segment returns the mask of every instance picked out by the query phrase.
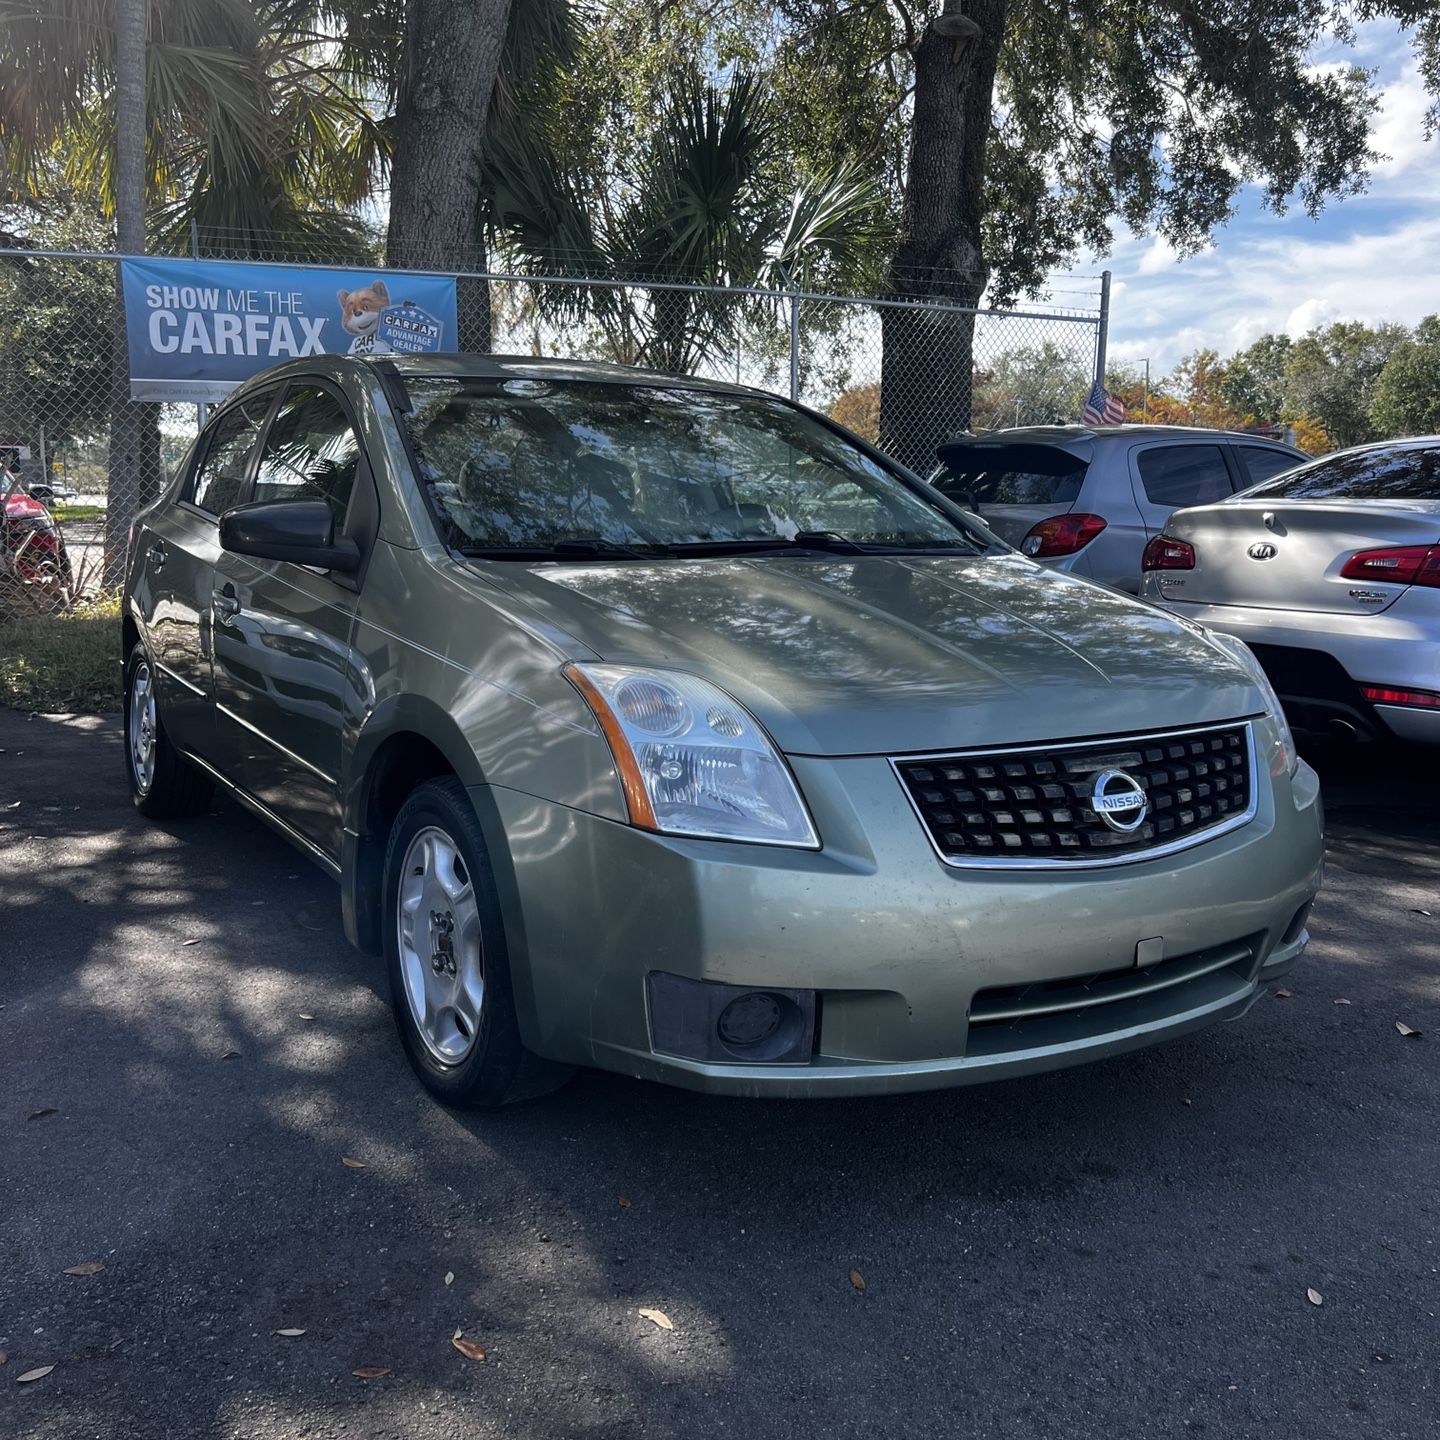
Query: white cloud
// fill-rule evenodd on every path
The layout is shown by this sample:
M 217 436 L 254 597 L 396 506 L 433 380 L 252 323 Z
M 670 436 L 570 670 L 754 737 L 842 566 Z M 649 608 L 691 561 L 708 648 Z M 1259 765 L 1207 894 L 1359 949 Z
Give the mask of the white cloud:
M 1175 264 L 1180 257 L 1176 248 L 1162 236 L 1157 235 L 1147 251 L 1141 256 L 1137 268 L 1139 275 L 1151 275 L 1163 272 Z
M 1417 65 L 1412 62 L 1407 65 L 1399 78 L 1385 88 L 1381 104 L 1381 113 L 1373 132 L 1374 148 L 1388 157 L 1376 167 L 1375 175 L 1381 179 L 1400 176 L 1423 161 L 1435 162 L 1440 155 L 1436 142 L 1425 138 L 1425 118 L 1431 102 Z M 1432 175 L 1426 187 L 1433 190 L 1434 180 Z
M 1330 324 L 1342 318 L 1340 312 L 1330 300 L 1319 296 L 1311 296 L 1292 308 L 1283 325 L 1284 332 L 1296 339 L 1313 329 Z

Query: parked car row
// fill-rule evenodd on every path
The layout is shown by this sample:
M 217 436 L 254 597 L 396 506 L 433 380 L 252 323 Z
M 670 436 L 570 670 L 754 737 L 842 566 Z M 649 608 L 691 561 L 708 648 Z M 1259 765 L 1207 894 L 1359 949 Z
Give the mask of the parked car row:
M 1123 425 L 1096 429 L 1079 426 L 1015 428 L 961 438 L 942 448 L 931 483 L 1024 553 L 1048 565 L 1145 596 L 1175 613 L 1247 641 L 1281 696 L 1292 724 L 1308 733 L 1362 740 L 1391 738 L 1440 744 L 1440 439 L 1430 437 L 1359 447 L 1312 462 L 1295 448 L 1254 435 L 1172 427 Z
M 164 493 L 132 528 L 123 605 L 127 777 L 139 809 L 156 817 L 203 813 L 218 784 L 338 879 L 347 934 L 386 963 L 399 1035 L 421 1081 L 447 1102 L 485 1105 L 536 1092 L 577 1064 L 737 1095 L 828 1095 L 920 1089 L 1036 1072 L 1132 1049 L 1241 1015 L 1302 953 L 1322 855 L 1320 793 L 1262 668 L 1242 643 L 1018 552 L 949 498 L 828 420 L 786 400 L 740 387 L 607 367 L 515 357 L 313 357 L 255 377 L 214 413 Z M 1069 514 L 1113 438 L 1047 432 L 1005 475 L 1085 470 L 1059 514 Z M 1119 440 L 1174 504 L 1195 462 L 1149 431 Z M 1250 477 L 1242 436 L 1217 441 L 1227 493 Z M 967 496 L 988 520 L 1023 492 Z M 997 465 L 977 444 L 956 457 L 987 478 Z
M 1309 459 L 1293 447 L 1258 436 L 1194 428 L 1123 424 L 1105 427 L 1065 426 L 1016 428 L 963 437 L 941 448 L 931 481 L 944 495 L 981 517 L 987 526 L 1022 552 L 1064 570 L 1137 594 L 1140 586 L 1142 553 L 1177 509 L 1217 502 Z

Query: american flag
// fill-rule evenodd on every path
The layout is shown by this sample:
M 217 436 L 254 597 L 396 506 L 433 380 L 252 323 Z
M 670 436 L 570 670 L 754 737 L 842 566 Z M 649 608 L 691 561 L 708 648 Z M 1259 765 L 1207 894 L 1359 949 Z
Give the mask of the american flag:
M 1124 406 L 1118 399 L 1108 394 L 1102 382 L 1097 379 L 1087 397 L 1081 416 L 1081 423 L 1089 425 L 1119 425 L 1124 419 Z

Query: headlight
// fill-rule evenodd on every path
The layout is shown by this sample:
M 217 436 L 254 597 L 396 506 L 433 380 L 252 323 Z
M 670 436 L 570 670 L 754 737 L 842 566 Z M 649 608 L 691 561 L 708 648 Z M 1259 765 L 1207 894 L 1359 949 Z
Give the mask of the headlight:
M 1276 741 L 1269 759 L 1269 770 L 1272 775 L 1286 774 L 1293 776 L 1298 768 L 1299 758 L 1291 730 L 1280 700 L 1258 660 L 1247 644 L 1234 636 L 1202 627 L 1206 639 L 1216 647 L 1241 663 L 1248 669 L 1264 700 L 1266 710 L 1276 731 Z
M 611 748 L 633 825 L 668 834 L 818 848 L 818 838 L 790 772 L 766 734 L 743 707 L 713 684 L 688 674 L 631 666 L 571 663 L 563 671 L 589 704 Z

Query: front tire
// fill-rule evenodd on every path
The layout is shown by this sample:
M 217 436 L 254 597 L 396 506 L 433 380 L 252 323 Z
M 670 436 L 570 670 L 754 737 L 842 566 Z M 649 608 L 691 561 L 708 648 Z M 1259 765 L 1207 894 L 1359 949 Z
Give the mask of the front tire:
M 154 668 L 142 643 L 135 643 L 128 657 L 125 672 L 125 703 L 124 714 L 126 771 L 134 804 L 146 817 L 159 819 L 192 817 L 206 812 L 213 795 L 213 781 L 190 764 L 172 746 L 165 731 L 156 693 Z
M 490 1109 L 555 1088 L 570 1073 L 527 1052 L 521 1042 L 497 888 L 480 826 L 464 788 L 453 776 L 427 781 L 414 790 L 394 819 L 387 847 L 383 887 L 385 955 L 395 1019 L 410 1063 L 423 1084 L 445 1104 Z

